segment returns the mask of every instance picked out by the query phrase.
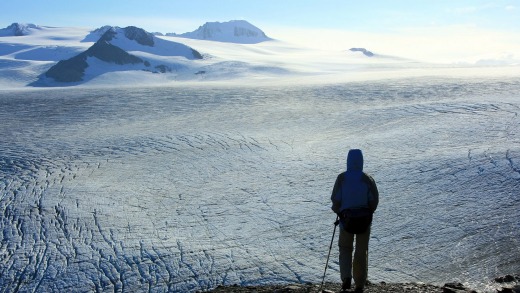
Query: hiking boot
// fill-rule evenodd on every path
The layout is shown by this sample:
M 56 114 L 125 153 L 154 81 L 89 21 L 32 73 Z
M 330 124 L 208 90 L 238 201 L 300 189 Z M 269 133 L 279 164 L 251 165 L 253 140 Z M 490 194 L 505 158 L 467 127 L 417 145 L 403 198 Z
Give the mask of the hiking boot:
M 344 281 L 342 285 L 342 290 L 340 291 L 344 292 L 349 289 L 351 289 L 351 279 L 347 279 L 349 280 Z
M 354 293 L 363 293 L 364 288 L 363 290 L 363 288 L 359 288 L 359 287 L 355 289 Z

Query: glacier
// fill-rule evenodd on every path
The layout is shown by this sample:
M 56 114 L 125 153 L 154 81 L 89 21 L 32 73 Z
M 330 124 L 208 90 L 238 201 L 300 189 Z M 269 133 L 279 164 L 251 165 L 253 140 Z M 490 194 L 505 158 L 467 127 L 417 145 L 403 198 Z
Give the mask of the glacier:
M 369 276 L 370 281 L 420 281 L 434 284 L 454 280 L 485 291 L 493 277 L 520 272 L 520 153 L 519 80 L 515 78 L 448 78 L 439 76 L 308 85 L 238 86 L 204 84 L 157 87 L 79 88 L 0 91 L 0 203 L 2 240 L 0 246 L 0 286 L 3 292 L 109 292 L 192 292 L 210 289 L 222 284 L 256 285 L 272 283 L 321 282 L 335 217 L 330 208 L 330 194 L 337 174 L 343 170 L 348 148 L 363 148 L 367 171 L 374 176 L 380 190 L 380 205 L 374 219 L 370 243 Z M 327 281 L 339 282 L 336 243 L 332 251 Z

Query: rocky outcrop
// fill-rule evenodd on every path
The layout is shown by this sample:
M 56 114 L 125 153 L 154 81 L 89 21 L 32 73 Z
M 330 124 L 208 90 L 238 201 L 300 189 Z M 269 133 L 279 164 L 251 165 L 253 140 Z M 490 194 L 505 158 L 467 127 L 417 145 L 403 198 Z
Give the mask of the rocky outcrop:
M 143 29 L 132 26 L 125 28 L 125 35 L 128 39 L 133 40 L 142 45 L 149 46 L 154 46 L 154 38 L 153 34 L 149 33 L 144 30 Z
M 375 54 L 372 52 L 364 48 L 351 48 L 350 51 L 355 52 L 362 52 L 365 56 L 369 57 L 373 57 Z
M 501 285 L 502 286 L 501 290 L 498 290 L 499 293 L 520 293 L 520 275 L 512 276 L 514 275 L 508 275 L 504 276 L 495 278 L 495 282 Z
M 58 82 L 75 82 L 82 81 L 84 74 L 85 70 L 88 66 L 88 63 L 86 61 L 86 55 L 82 53 L 82 54 L 76 56 L 69 59 L 60 61 L 55 65 L 50 68 L 45 74 L 45 76 L 53 79 Z
M 149 69 L 152 64 L 148 61 L 129 53 L 125 50 L 126 46 L 135 52 L 135 43 L 139 44 L 138 49 L 153 55 L 156 50 L 162 52 L 166 51 L 173 56 L 183 56 L 189 59 L 203 59 L 202 55 L 197 51 L 187 46 L 180 44 L 159 39 L 156 40 L 154 35 L 140 28 L 132 26 L 124 28 L 105 26 L 91 32 L 83 41 L 90 41 L 97 37 L 97 41 L 87 50 L 69 59 L 60 61 L 49 69 L 43 76 L 53 79 L 58 82 L 79 82 L 84 81 L 85 71 L 89 66 L 89 57 L 94 57 L 102 61 L 116 65 L 137 64 L 143 64 L 141 69 L 148 71 L 160 73 L 172 72 L 171 66 L 160 64 L 155 64 Z M 178 49 L 178 53 L 174 52 Z M 115 68 L 112 70 L 119 70 Z
M 154 38 L 153 34 L 147 32 L 143 29 L 134 26 L 130 26 L 122 29 L 124 33 L 125 37 L 138 43 L 142 45 L 147 46 L 153 47 L 154 45 Z M 109 41 L 116 35 L 116 33 L 115 29 L 111 29 L 111 34 L 106 37 L 110 37 L 111 38 L 106 40 Z
M 142 45 L 152 47 L 155 45 L 154 34 L 146 32 L 144 29 L 133 26 L 122 28 L 115 26 L 109 26 L 107 25 L 94 30 L 82 41 L 86 42 L 91 41 L 95 41 L 103 39 L 108 42 L 112 41 L 115 36 L 120 32 L 128 39 L 136 42 Z
M 109 30 L 100 38 L 101 39 L 83 53 L 69 59 L 60 61 L 49 69 L 45 74 L 46 77 L 52 78 L 56 81 L 61 82 L 78 82 L 83 80 L 85 69 L 90 65 L 86 62 L 88 57 L 95 57 L 103 61 L 120 65 L 141 63 L 145 62 L 140 58 L 130 54 L 120 48 L 109 43 L 108 40 L 113 37 L 113 31 Z
M 82 54 L 84 54 L 89 57 L 95 57 L 103 61 L 120 65 L 141 63 L 144 61 L 140 58 L 135 56 L 128 53 L 122 49 L 109 43 L 105 41 L 99 41 Z

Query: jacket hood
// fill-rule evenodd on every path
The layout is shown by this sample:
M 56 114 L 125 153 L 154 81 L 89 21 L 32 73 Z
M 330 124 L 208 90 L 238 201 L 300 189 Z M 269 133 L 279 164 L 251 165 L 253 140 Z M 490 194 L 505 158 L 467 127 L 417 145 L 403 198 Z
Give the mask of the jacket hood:
M 347 157 L 347 171 L 363 171 L 363 155 L 361 150 L 357 149 L 351 149 L 348 154 Z

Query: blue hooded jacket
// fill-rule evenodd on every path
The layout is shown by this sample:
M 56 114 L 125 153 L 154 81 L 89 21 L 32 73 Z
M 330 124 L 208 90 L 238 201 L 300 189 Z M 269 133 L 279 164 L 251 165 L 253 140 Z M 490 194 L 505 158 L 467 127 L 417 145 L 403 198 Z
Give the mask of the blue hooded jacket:
M 349 151 L 347 158 L 347 165 L 346 172 L 340 174 L 337 179 L 334 188 L 331 198 L 333 203 L 332 208 L 337 214 L 346 209 L 368 208 L 373 211 L 377 208 L 378 198 L 378 192 L 375 183 L 371 177 L 363 173 L 363 155 L 361 150 L 357 149 L 353 149 Z M 372 189 L 369 189 L 369 183 L 362 179 L 364 175 L 369 178 Z

